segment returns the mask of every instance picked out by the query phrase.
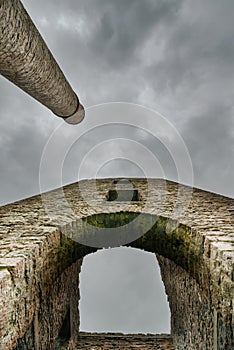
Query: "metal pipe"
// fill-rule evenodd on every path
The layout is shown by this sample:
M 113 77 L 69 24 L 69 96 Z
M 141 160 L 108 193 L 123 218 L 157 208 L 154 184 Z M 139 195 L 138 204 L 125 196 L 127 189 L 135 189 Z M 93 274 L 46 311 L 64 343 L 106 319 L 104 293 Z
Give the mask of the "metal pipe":
M 76 124 L 82 121 L 85 114 L 83 106 L 79 103 L 79 99 L 71 87 L 37 29 L 22 4 L 20 0 L 0 0 L 0 73 L 6 78 L 26 92 L 51 110 L 56 115 L 63 118 L 67 122 L 71 124 Z

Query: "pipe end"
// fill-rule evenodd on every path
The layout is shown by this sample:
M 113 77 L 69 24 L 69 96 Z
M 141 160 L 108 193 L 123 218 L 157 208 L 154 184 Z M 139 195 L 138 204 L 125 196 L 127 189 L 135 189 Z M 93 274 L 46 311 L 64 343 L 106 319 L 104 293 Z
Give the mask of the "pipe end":
M 66 123 L 73 125 L 80 123 L 84 118 L 85 116 L 85 112 L 84 108 L 80 103 L 79 106 L 76 112 L 72 115 L 68 117 L 63 118 Z

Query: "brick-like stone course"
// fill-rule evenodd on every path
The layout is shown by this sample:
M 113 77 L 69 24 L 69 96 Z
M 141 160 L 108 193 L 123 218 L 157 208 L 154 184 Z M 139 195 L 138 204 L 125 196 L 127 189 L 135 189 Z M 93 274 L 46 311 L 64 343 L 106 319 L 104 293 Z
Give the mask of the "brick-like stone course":
M 80 332 L 78 341 L 74 348 L 76 350 L 109 350 L 113 349 L 118 350 L 156 350 L 174 350 L 172 343 L 172 337 L 169 335 L 135 334 L 131 334 L 107 333 L 90 333 Z
M 185 334 L 184 341 L 189 343 L 183 345 L 179 342 L 174 346 L 180 350 L 191 344 L 197 349 L 206 349 L 206 344 L 198 344 L 198 337 L 188 329 L 187 325 L 177 322 L 181 315 L 181 310 L 185 302 L 178 293 L 190 283 L 190 298 L 194 298 L 194 302 L 191 306 L 195 321 L 193 325 L 194 329 L 200 329 L 198 323 L 204 323 L 203 329 L 212 337 L 210 343 L 215 350 L 233 350 L 234 346 L 234 298 L 234 219 L 233 215 L 234 203 L 233 199 L 198 189 L 193 189 L 168 181 L 157 179 L 131 179 L 134 188 L 138 190 L 140 201 L 130 202 L 106 201 L 110 189 L 115 189 L 114 178 L 84 181 L 64 187 L 64 193 L 67 203 L 62 200 L 63 193 L 62 188 L 52 191 L 42 196 L 35 196 L 0 208 L 0 310 L 0 337 L 3 350 L 11 350 L 30 328 L 41 301 L 41 295 L 49 293 L 67 268 L 86 255 L 97 250 L 69 239 L 86 233 L 77 231 L 78 223 L 82 219 L 96 226 L 100 225 L 104 227 L 112 222 L 124 220 L 132 215 L 142 214 L 158 218 L 152 229 L 127 245 L 160 254 L 187 271 L 189 280 L 184 279 L 180 288 L 175 281 L 165 279 L 170 300 L 177 293 L 178 307 L 172 313 L 172 325 L 181 324 L 179 331 Z M 212 322 L 201 321 L 202 314 L 198 319 L 200 311 L 196 302 L 196 288 L 192 281 L 195 280 L 203 294 L 209 302 L 212 310 Z M 174 207 L 191 195 L 188 207 L 177 217 Z M 176 326 L 174 326 L 172 336 L 178 341 Z M 62 321 L 61 319 L 54 334 L 58 334 Z M 178 199 L 178 190 L 182 191 L 183 196 Z M 171 269 L 170 264 L 164 266 L 166 271 Z M 47 213 L 53 210 L 53 220 Z M 121 187 L 128 189 L 128 183 Z M 67 210 L 67 204 L 72 210 Z M 34 333 L 35 338 L 39 335 Z

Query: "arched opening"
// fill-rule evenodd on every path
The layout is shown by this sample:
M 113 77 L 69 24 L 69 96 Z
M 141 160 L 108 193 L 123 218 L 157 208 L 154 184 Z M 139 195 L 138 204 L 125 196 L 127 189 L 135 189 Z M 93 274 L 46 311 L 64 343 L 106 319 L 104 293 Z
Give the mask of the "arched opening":
M 207 284 L 203 280 L 208 276 L 206 273 L 206 267 L 202 262 L 203 257 L 200 245 L 203 241 L 198 241 L 194 245 L 192 231 L 190 227 L 175 221 L 167 217 L 154 215 L 136 210 L 137 211 L 124 211 L 104 212 L 84 217 L 78 220 L 70 232 L 70 237 L 75 241 L 81 242 L 82 257 L 95 252 L 102 247 L 111 247 L 126 246 L 157 255 L 166 292 L 170 306 L 171 314 L 171 332 L 177 344 L 182 344 L 185 342 L 191 343 L 191 332 L 193 337 L 197 337 L 198 333 L 202 343 L 207 342 L 203 337 L 201 330 L 205 327 L 213 312 L 210 302 L 209 293 L 206 288 Z M 212 337 L 213 327 L 209 331 L 210 344 L 213 342 Z M 121 331 L 128 333 L 137 331 L 128 329 Z M 96 331 L 100 331 L 100 321 Z M 98 269 L 95 263 L 95 274 Z M 113 304 L 109 308 L 113 310 Z M 80 340 L 83 336 L 81 331 Z M 116 332 L 121 330 L 116 328 Z M 203 336 L 207 338 L 207 333 Z M 96 286 L 91 287 L 95 290 Z M 155 328 L 155 335 L 157 331 Z M 90 316 L 92 318 L 91 311 Z
M 11 318 L 5 318 L 2 329 L 1 342 L 5 348 L 15 350 L 54 347 L 61 339 L 78 350 L 91 349 L 93 341 L 107 344 L 99 332 L 96 339 L 87 338 L 84 332 L 79 332 L 79 277 L 83 259 L 88 255 L 104 247 L 127 246 L 156 254 L 170 307 L 171 317 L 171 334 L 164 337 L 141 335 L 137 336 L 124 334 L 122 338 L 117 335 L 112 340 L 112 332 L 108 336 L 108 343 L 121 342 L 120 349 L 127 349 L 124 342 L 137 339 L 137 347 L 147 349 L 145 342 L 155 349 L 160 341 L 165 350 L 165 342 L 179 349 L 197 350 L 204 346 L 208 349 L 230 350 L 234 348 L 233 337 L 233 243 L 231 239 L 233 231 L 232 218 L 233 200 L 204 191 L 195 189 L 187 211 L 175 222 L 173 214 L 174 206 L 178 204 L 176 193 L 178 185 L 170 182 L 165 201 L 162 203 L 160 195 L 162 180 L 152 179 L 153 189 L 150 193 L 146 204 L 145 180 L 134 180 L 140 201 L 106 201 L 112 179 L 97 180 L 97 187 L 101 189 L 99 195 L 95 195 L 89 181 L 84 181 L 83 186 L 93 206 L 89 207 L 89 203 L 79 193 L 74 191 L 75 183 L 66 187 L 67 198 L 72 200 L 73 209 L 76 216 L 71 216 L 63 202 L 56 206 L 61 194 L 60 190 L 51 191 L 48 202 L 51 207 L 59 209 L 58 214 L 54 213 L 54 218 L 61 219 L 59 226 L 51 223 L 37 196 L 3 208 L 3 242 L 9 244 L 8 238 L 15 238 L 15 246 L 1 259 L 2 269 L 2 294 L 4 301 L 2 305 L 2 315 L 8 315 L 11 310 Z M 141 230 L 135 237 L 128 229 L 132 221 L 138 224 L 132 227 Z M 33 224 L 39 214 L 44 213 L 38 222 Z M 120 199 L 125 199 L 125 193 L 121 193 Z M 25 216 L 22 222 L 17 219 Z M 32 211 L 32 215 L 28 216 L 28 211 Z M 115 229 L 124 226 L 123 230 Z M 96 245 L 84 244 L 92 242 Z
M 141 250 L 127 247 L 121 247 L 117 248 L 104 249 L 92 254 L 87 255 L 84 259 L 81 270 L 80 277 L 80 300 L 79 304 L 80 318 L 80 331 L 89 332 L 118 332 L 130 334 L 145 333 L 159 334 L 160 333 L 170 333 L 170 311 L 164 286 L 161 278 L 159 266 L 155 254 L 146 252 Z

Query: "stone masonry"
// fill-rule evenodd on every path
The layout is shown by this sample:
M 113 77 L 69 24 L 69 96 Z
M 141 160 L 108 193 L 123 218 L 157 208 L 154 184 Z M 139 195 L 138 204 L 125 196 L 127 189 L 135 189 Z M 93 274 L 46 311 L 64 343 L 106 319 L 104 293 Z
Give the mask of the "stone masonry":
M 130 334 L 130 335 L 115 333 L 90 333 L 80 332 L 78 342 L 75 350 L 109 350 L 113 349 L 118 350 L 135 350 L 175 350 L 172 344 L 172 340 L 171 336 L 167 335 L 133 334 L 135 335 Z
M 233 225 L 234 199 L 160 179 L 133 179 L 122 181 L 118 179 L 103 179 L 82 181 L 47 193 L 29 198 L 0 208 L 0 346 L 0 350 L 27 349 L 53 349 L 61 336 L 65 334 L 68 342 L 80 349 L 83 334 L 79 334 L 79 318 L 78 311 L 79 293 L 78 288 L 80 267 L 84 256 L 94 252 L 101 246 L 115 246 L 123 242 L 127 245 L 157 254 L 171 310 L 171 335 L 175 349 L 182 350 L 232 350 L 234 346 L 234 235 Z M 122 237 L 112 237 L 110 227 L 123 226 L 127 229 L 120 232 Z M 140 232 L 134 239 L 128 229 L 131 222 L 137 222 L 132 227 Z M 133 201 L 127 197 L 132 189 Z M 87 224 L 94 229 L 87 232 Z M 97 243 L 91 247 L 85 243 Z M 141 349 L 147 349 L 146 343 Z M 154 346 L 158 346 L 156 340 Z

